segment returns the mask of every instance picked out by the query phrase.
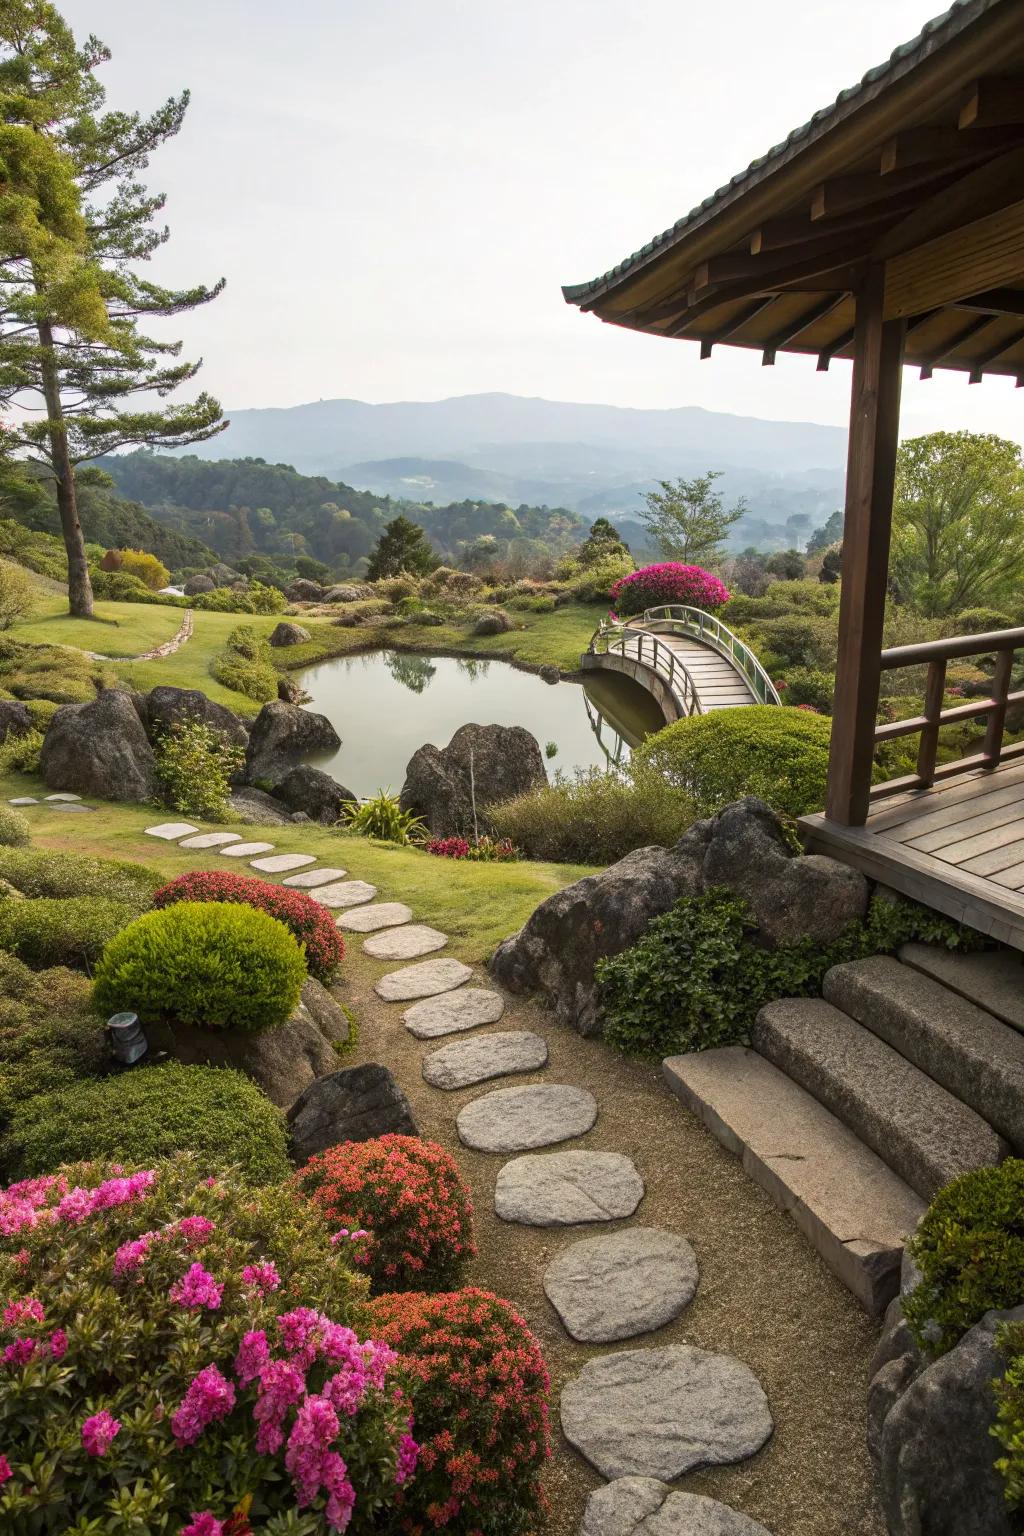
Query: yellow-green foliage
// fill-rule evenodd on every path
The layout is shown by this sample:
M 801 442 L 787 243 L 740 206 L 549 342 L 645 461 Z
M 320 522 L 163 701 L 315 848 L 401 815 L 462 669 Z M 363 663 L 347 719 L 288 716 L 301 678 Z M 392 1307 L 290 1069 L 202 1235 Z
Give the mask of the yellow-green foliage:
M 169 584 L 170 574 L 167 568 L 156 556 L 143 550 L 125 549 L 120 552 L 120 569 L 127 574 L 137 577 L 150 591 L 158 591 Z

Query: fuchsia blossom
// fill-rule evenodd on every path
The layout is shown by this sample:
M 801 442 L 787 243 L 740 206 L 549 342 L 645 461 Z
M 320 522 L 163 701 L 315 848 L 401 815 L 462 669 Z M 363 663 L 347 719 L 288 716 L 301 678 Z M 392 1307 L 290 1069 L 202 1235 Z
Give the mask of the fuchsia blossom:
M 81 1430 L 82 1443 L 88 1455 L 92 1457 L 102 1457 L 107 1453 L 114 1439 L 121 1429 L 121 1423 L 106 1410 L 102 1410 L 84 1421 Z
M 305 1391 L 305 1378 L 303 1372 L 290 1362 L 270 1360 L 260 1373 L 258 1398 L 253 1410 L 253 1415 L 259 1426 L 256 1439 L 256 1451 L 261 1454 L 272 1454 L 279 1450 L 284 1438 L 282 1427 L 288 1408 L 302 1398 Z
M 263 1330 L 246 1332 L 235 1358 L 234 1368 L 237 1379 L 242 1386 L 246 1386 L 260 1375 L 270 1358 L 269 1347 L 266 1335 Z
M 141 1200 L 155 1182 L 156 1174 L 154 1170 L 144 1170 L 127 1177 L 117 1177 L 106 1180 L 93 1190 L 76 1187 L 65 1194 L 50 1214 L 50 1219 L 77 1225 L 96 1212 Z
M 235 1388 L 222 1374 L 216 1365 L 211 1364 L 199 1372 L 193 1379 L 178 1410 L 172 1415 L 171 1426 L 179 1448 L 193 1444 L 209 1425 L 227 1416 L 233 1409 L 236 1399 Z
M 242 1273 L 242 1280 L 244 1284 L 254 1287 L 263 1294 L 267 1294 L 278 1289 L 281 1283 L 280 1275 L 272 1261 L 244 1266 Z
M 355 1492 L 347 1476 L 346 1462 L 331 1447 L 339 1432 L 339 1422 L 332 1404 L 323 1396 L 309 1394 L 299 1408 L 289 1438 L 284 1464 L 292 1477 L 299 1509 L 307 1507 L 323 1487 L 328 1493 L 326 1515 L 328 1524 L 332 1529 L 344 1531 L 350 1522 L 355 1500 Z
M 395 1483 L 400 1486 L 410 1479 L 415 1471 L 419 1459 L 420 1447 L 410 1434 L 403 1434 L 399 1440 L 397 1463 L 395 1478 Z M 413 1421 L 410 1419 L 410 1429 Z
M 3 1323 L 9 1327 L 16 1327 L 26 1321 L 43 1322 L 45 1315 L 42 1303 L 36 1298 L 30 1296 L 10 1303 L 5 1308 L 3 1314 Z
M 135 1239 L 121 1245 L 115 1253 L 113 1268 L 113 1277 L 118 1279 L 141 1268 L 152 1243 L 158 1240 L 159 1234 L 155 1231 L 150 1231 Z
M 193 1511 L 191 1523 L 181 1529 L 180 1536 L 223 1536 L 224 1524 L 208 1511 L 197 1512 Z
M 5 1365 L 18 1366 L 28 1363 L 35 1353 L 37 1345 L 35 1340 L 29 1337 L 19 1339 L 5 1347 L 2 1358 Z
M 49 1343 L 50 1356 L 55 1360 L 60 1360 L 66 1352 L 68 1343 L 67 1336 L 64 1330 L 58 1328 L 51 1336 Z
M 0 1485 L 9 1480 L 13 1474 L 9 1461 L 5 1455 L 0 1455 Z
M 176 1225 L 176 1229 L 184 1238 L 188 1246 L 192 1248 L 200 1246 L 204 1240 L 216 1230 L 215 1223 L 203 1215 L 195 1215 L 182 1218 Z
M 170 1293 L 171 1300 L 186 1308 L 206 1308 L 210 1310 L 216 1310 L 220 1307 L 224 1284 L 218 1284 L 213 1276 L 198 1263 L 193 1263 L 185 1274 L 172 1287 Z

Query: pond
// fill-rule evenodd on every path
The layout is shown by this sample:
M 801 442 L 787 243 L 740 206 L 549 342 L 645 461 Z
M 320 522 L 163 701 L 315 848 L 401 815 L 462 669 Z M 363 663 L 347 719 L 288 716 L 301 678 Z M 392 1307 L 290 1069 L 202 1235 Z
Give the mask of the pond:
M 550 684 L 501 660 L 456 658 L 384 651 L 328 660 L 302 673 L 302 682 L 310 697 L 309 708 L 328 716 L 343 741 L 338 753 L 316 758 L 316 764 L 362 798 L 376 793 L 379 788 L 400 791 L 409 758 L 426 742 L 443 748 L 459 727 L 467 723 L 521 725 L 534 734 L 543 751 L 556 750 L 545 759 L 549 774 L 624 761 L 630 748 L 662 722 L 652 698 L 630 681 L 609 674 L 593 680 L 585 693 L 581 684 L 567 681 Z

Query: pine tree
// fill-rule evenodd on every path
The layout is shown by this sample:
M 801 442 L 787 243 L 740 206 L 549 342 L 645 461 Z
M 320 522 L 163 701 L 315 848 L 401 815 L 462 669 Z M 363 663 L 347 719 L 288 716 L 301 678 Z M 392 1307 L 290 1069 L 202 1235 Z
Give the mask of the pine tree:
M 721 494 L 714 489 L 714 482 L 721 476 L 722 471 L 710 471 L 691 480 L 659 481 L 660 491 L 644 492 L 645 506 L 639 512 L 656 546 L 667 559 L 691 563 L 712 563 L 720 557 L 722 545 L 729 530 L 748 510 L 742 497 L 730 510 L 725 507 Z
M 10 412 L 4 427 L 4 448 L 26 453 L 54 481 L 68 561 L 70 611 L 76 616 L 92 617 L 92 592 L 76 497 L 75 466 L 125 445 L 182 446 L 207 439 L 225 427 L 219 403 L 203 391 L 191 403 L 145 408 L 134 397 L 151 392 L 161 399 L 195 377 L 201 364 L 178 360 L 182 344 L 149 337 L 139 323 L 192 310 L 216 297 L 224 283 L 178 291 L 147 281 L 136 270 L 169 236 L 154 222 L 165 204 L 162 195 L 148 193 L 140 179 L 152 152 L 179 131 L 188 105 L 187 91 L 150 115 L 102 110 L 105 93 L 94 72 L 110 53 L 94 36 L 80 48 L 56 8 L 44 0 L 0 0 L 0 359 L 0 401 Z
M 372 581 L 406 572 L 418 575 L 424 575 L 435 569 L 439 562 L 427 539 L 424 529 L 402 515 L 387 524 L 370 556 L 367 577 Z

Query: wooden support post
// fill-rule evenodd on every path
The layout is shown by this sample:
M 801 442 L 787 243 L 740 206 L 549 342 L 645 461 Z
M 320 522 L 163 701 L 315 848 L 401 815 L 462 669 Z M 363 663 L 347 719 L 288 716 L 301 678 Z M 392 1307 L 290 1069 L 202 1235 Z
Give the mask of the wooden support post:
M 885 267 L 874 263 L 867 267 L 856 297 L 856 318 L 846 493 L 838 657 L 826 807 L 827 819 L 844 825 L 859 826 L 866 821 L 871 782 L 896 459 L 905 321 L 884 319 Z

